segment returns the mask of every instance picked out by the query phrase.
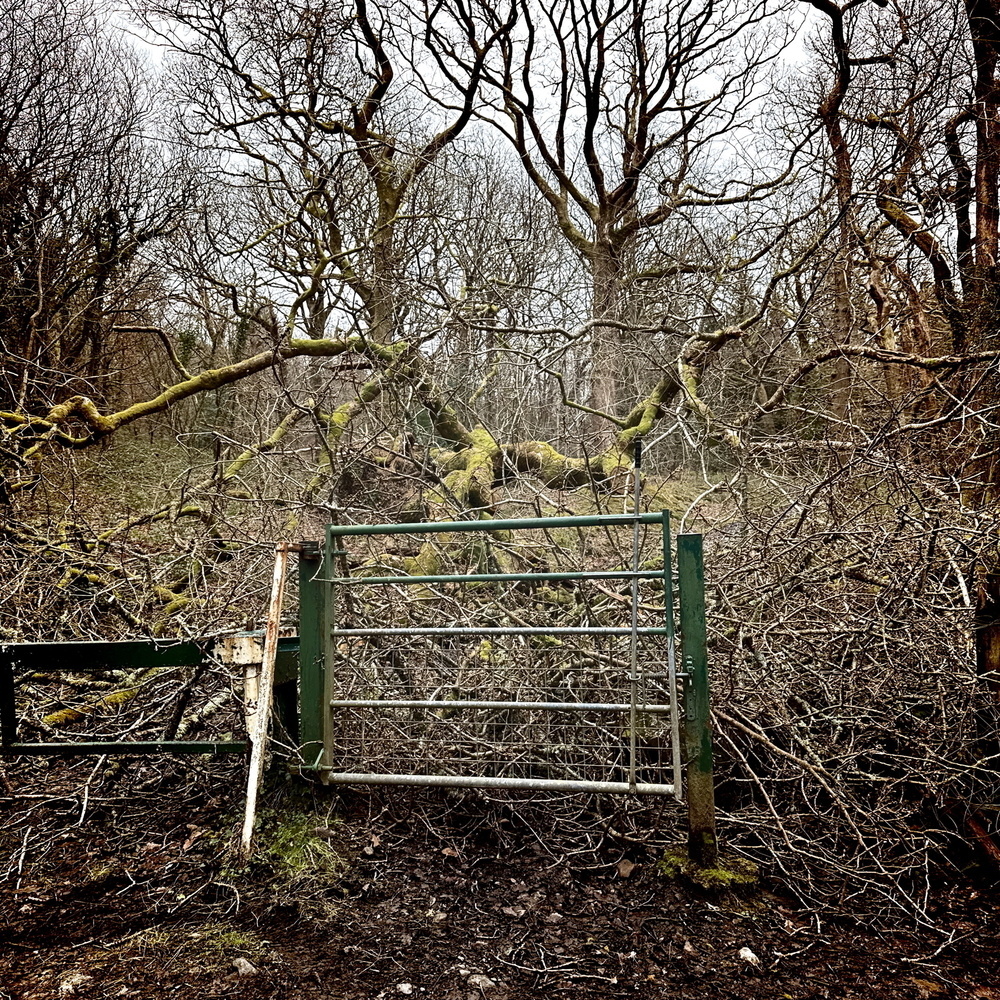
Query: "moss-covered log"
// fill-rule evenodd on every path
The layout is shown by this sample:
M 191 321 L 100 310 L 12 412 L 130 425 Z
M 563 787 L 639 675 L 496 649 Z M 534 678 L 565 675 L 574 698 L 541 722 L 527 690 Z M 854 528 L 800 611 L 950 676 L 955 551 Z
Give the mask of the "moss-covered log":
M 351 400 L 330 411 L 313 411 L 323 427 L 325 456 L 313 482 L 304 490 L 307 501 L 333 469 L 331 456 L 351 421 L 391 385 L 405 385 L 429 415 L 436 438 L 446 446 L 431 453 L 442 482 L 429 498 L 432 506 L 487 512 L 492 508 L 494 487 L 517 476 L 532 476 L 550 488 L 563 489 L 592 484 L 600 487 L 631 467 L 636 442 L 648 435 L 664 412 L 681 402 L 712 430 L 714 416 L 700 395 L 700 383 L 714 356 L 758 319 L 757 315 L 735 325 L 690 338 L 678 353 L 676 365 L 663 371 L 650 390 L 624 417 L 606 417 L 616 429 L 614 439 L 602 450 L 583 456 L 566 455 L 546 440 L 502 441 L 481 427 L 467 425 L 441 392 L 418 345 L 405 341 L 383 344 L 358 336 L 335 340 L 296 339 L 227 366 L 206 370 L 168 387 L 155 396 L 107 415 L 91 399 L 76 395 L 40 414 L 0 411 L 0 452 L 8 465 L 17 465 L 25 482 L 23 469 L 50 447 L 83 448 L 144 417 L 160 413 L 197 394 L 239 381 L 296 357 L 335 357 L 348 354 L 365 359 L 376 371 Z M 269 438 L 238 455 L 222 473 L 223 482 L 233 482 L 251 460 L 273 448 L 312 407 L 305 406 L 286 416 Z M 936 368 L 953 366 L 958 359 L 925 359 L 882 352 L 871 360 Z M 729 428 L 718 429 L 719 434 L 738 447 L 737 431 L 760 414 L 748 414 Z M 112 529 L 108 537 L 117 536 L 124 527 L 178 513 L 164 508 Z M 831 360 L 835 352 L 827 352 L 804 365 L 788 383 L 794 382 L 811 368 Z M 777 405 L 789 386 L 785 385 L 759 409 L 763 413 Z M 19 481 L 12 479 L 5 484 L 11 496 Z

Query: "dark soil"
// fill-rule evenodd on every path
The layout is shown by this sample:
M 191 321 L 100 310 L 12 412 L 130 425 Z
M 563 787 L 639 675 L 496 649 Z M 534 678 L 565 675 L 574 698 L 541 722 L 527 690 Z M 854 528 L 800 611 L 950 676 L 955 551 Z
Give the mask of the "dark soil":
M 848 913 L 805 912 L 766 878 L 743 893 L 706 890 L 664 874 L 657 863 L 661 848 L 605 839 L 596 847 L 579 849 L 519 817 L 517 806 L 498 811 L 470 796 L 453 805 L 425 793 L 380 798 L 317 791 L 315 798 L 292 800 L 282 791 L 261 827 L 259 857 L 250 866 L 235 865 L 227 843 L 237 823 L 229 803 L 198 781 L 130 779 L 84 808 L 79 794 L 43 799 L 35 769 L 30 799 L 14 777 L 1 803 L 8 822 L 2 839 L 10 858 L 0 894 L 4 928 L 0 959 L 0 999 L 37 1000 L 65 997 L 374 999 L 410 996 L 432 1000 L 619 997 L 722 998 L 1000 998 L 999 898 L 966 883 L 941 888 L 936 897 L 936 930 L 918 931 L 901 917 L 895 929 L 860 931 Z M 56 764 L 45 785 L 54 788 L 80 769 Z

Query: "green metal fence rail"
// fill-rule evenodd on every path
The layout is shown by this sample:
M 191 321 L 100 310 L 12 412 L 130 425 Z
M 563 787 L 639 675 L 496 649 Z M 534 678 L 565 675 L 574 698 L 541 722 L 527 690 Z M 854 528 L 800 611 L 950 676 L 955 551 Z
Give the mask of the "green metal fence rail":
M 0 756 L 38 756 L 93 754 L 124 755 L 169 754 L 219 754 L 242 753 L 248 748 L 245 741 L 167 740 L 143 741 L 71 741 L 32 743 L 19 741 L 15 686 L 17 673 L 46 672 L 83 674 L 108 670 L 197 666 L 219 655 L 221 640 L 213 638 L 179 642 L 147 640 L 108 642 L 0 643 Z M 278 709 L 286 726 L 297 740 L 296 684 L 298 672 L 298 636 L 279 640 L 275 691 Z M 243 633 L 251 637 L 264 633 Z

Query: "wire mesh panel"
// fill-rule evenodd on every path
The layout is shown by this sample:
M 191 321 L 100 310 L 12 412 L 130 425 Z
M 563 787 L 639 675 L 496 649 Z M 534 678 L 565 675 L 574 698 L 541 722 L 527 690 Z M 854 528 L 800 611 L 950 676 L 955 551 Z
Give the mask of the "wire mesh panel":
M 672 794 L 678 786 L 679 756 L 669 557 L 663 538 L 665 515 L 648 515 L 462 523 L 458 526 L 412 525 L 330 528 L 322 581 L 329 587 L 326 666 L 329 714 L 324 735 L 324 768 L 328 781 L 624 791 Z

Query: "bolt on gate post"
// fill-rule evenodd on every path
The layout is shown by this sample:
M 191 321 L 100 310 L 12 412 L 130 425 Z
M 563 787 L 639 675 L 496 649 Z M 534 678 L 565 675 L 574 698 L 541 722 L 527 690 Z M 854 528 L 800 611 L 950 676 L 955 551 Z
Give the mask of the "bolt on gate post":
M 686 769 L 689 826 L 688 837 L 688 853 L 692 860 L 703 866 L 713 865 L 718 855 L 715 822 L 713 758 L 710 712 L 702 536 L 698 534 L 679 534 L 677 540 L 678 585 L 680 602 L 680 626 L 685 677 L 685 735 L 687 764 Z

